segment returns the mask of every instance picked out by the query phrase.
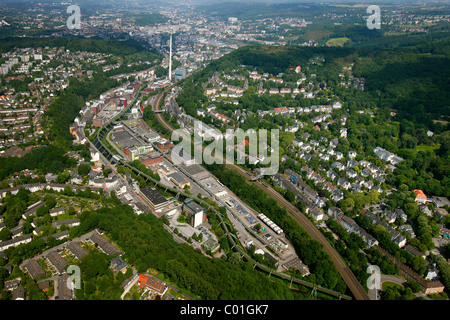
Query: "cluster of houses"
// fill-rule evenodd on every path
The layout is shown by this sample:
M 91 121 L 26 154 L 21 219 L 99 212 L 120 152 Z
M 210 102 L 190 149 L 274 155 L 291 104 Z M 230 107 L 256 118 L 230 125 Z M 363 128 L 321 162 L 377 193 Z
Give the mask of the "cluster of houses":
M 421 285 L 425 294 L 441 293 L 444 289 L 443 284 L 437 280 L 437 274 L 434 267 L 430 263 L 427 267 L 427 273 L 425 279 L 421 277 L 410 268 L 393 257 L 379 246 L 378 240 L 361 227 L 351 218 L 345 215 L 342 210 L 336 207 L 330 207 L 328 210 L 328 215 L 348 232 L 357 234 L 364 240 L 368 247 L 375 247 L 390 258 L 395 264 L 399 265 L 401 272 Z M 410 245 L 407 245 L 407 238 L 403 233 L 407 234 L 411 237 L 416 237 L 411 225 L 403 224 L 397 229 L 391 226 L 396 220 L 407 221 L 407 216 L 404 211 L 399 208 L 393 211 L 385 210 L 378 213 L 367 210 L 363 210 L 359 213 L 370 218 L 372 224 L 381 225 L 389 233 L 391 241 L 397 244 L 399 248 L 403 248 L 415 256 L 425 257 L 426 256 Z M 293 191 L 297 200 L 304 201 L 307 205 L 306 212 L 310 214 L 317 222 L 324 218 L 324 211 L 320 208 L 321 200 L 317 193 L 301 180 L 301 177 L 294 172 L 288 169 L 284 175 L 277 174 L 274 179 L 284 188 Z M 449 238 L 450 231 L 442 226 L 440 226 L 440 232 L 443 238 Z
M 333 161 L 332 156 L 336 161 L 331 163 L 330 167 L 323 169 L 324 174 L 322 175 L 306 165 L 302 166 L 301 170 L 306 173 L 306 178 L 311 180 L 317 185 L 330 192 L 334 201 L 340 201 L 343 197 L 342 189 L 348 190 L 352 192 L 357 191 L 362 191 L 364 187 L 368 190 L 375 190 L 382 193 L 382 190 L 379 184 L 385 181 L 385 172 L 365 159 L 360 161 L 355 160 L 358 154 L 354 151 L 350 150 L 345 158 L 349 159 L 345 164 L 343 152 L 334 150 L 339 142 L 336 137 L 329 142 L 327 147 L 323 145 L 327 143 L 328 139 L 323 137 L 318 141 L 314 139 L 309 140 L 310 134 L 306 132 L 301 135 L 302 139 L 294 138 L 292 152 L 297 148 L 296 156 L 309 162 L 315 157 L 324 161 Z M 284 155 L 284 160 L 288 160 L 288 156 Z M 378 182 L 377 184 L 373 180 Z
M 342 108 L 342 102 L 336 101 L 331 104 L 327 105 L 314 105 L 307 107 L 281 107 L 275 108 L 271 110 L 258 110 L 257 113 L 259 117 L 263 117 L 266 115 L 280 115 L 286 117 L 291 117 L 297 114 L 309 114 L 313 112 L 322 113 L 312 118 L 311 117 L 311 122 L 316 123 L 321 123 L 332 117 L 330 113 L 334 110 Z M 289 131 L 288 129 L 284 131 Z
M 437 196 L 427 197 L 422 190 L 415 189 L 416 190 L 412 190 L 415 195 L 415 200 L 417 203 L 420 211 L 426 214 L 427 216 L 432 217 L 434 212 L 437 217 L 441 220 L 449 214 L 445 207 L 450 207 L 450 201 L 445 197 L 441 197 Z M 430 203 L 433 204 L 434 208 L 433 210 L 429 210 L 431 209 L 426 205 Z
M 351 233 L 355 233 L 359 235 L 366 243 L 369 248 L 373 246 L 378 244 L 378 241 L 366 231 L 361 227 L 352 219 L 344 214 L 339 208 L 335 207 L 330 207 L 328 211 L 329 216 L 342 226 L 347 232 Z
M 407 218 L 405 214 L 402 210 L 397 210 L 394 212 L 389 211 L 385 211 L 380 215 L 386 219 L 386 221 L 382 220 L 377 214 L 369 210 L 364 210 L 359 213 L 370 218 L 373 224 L 379 225 L 383 226 L 385 230 L 389 233 L 391 237 L 391 241 L 395 243 L 401 248 L 406 245 L 406 236 L 401 233 L 389 224 L 394 223 L 397 218 L 403 219 L 405 222 Z
M 16 227 L 10 229 L 11 240 L 0 241 L 0 252 L 5 250 L 31 241 L 33 237 L 42 235 L 43 228 L 49 225 L 43 223 L 43 217 L 37 216 L 37 211 L 46 204 L 41 200 L 30 205 L 23 213 L 20 221 Z M 22 187 L 31 192 L 50 190 L 57 192 L 62 192 L 66 190 L 68 186 L 74 191 L 79 190 L 84 191 L 88 188 L 93 192 L 97 192 L 101 189 L 105 190 L 109 187 L 114 188 L 119 184 L 118 179 L 115 175 L 105 179 L 98 179 L 91 175 L 89 184 L 84 185 L 74 184 L 62 184 L 52 183 L 52 178 L 49 176 L 49 182 L 43 183 L 34 183 L 22 185 L 0 190 L 0 200 L 9 194 L 16 195 Z M 80 220 L 75 216 L 71 216 L 70 210 L 68 211 L 69 206 L 76 206 L 75 202 L 71 200 L 61 200 L 63 203 L 51 208 L 47 213 L 55 220 L 51 223 L 51 227 L 57 232 L 64 226 L 66 228 L 71 228 L 80 224 Z M 33 217 L 31 222 L 32 232 L 28 234 L 23 233 L 23 224 L 29 217 Z M 3 216 L 0 215 L 0 230 L 6 227 Z M 76 177 L 72 177 L 72 183 L 77 182 Z M 98 203 L 91 203 L 94 207 L 98 207 Z M 99 174 L 95 170 L 91 170 L 95 174 Z M 64 216 L 69 213 L 68 217 Z
M 114 272 L 126 272 L 127 264 L 121 259 L 122 251 L 101 235 L 102 232 L 96 229 L 88 234 L 72 240 L 68 240 L 32 258 L 24 260 L 19 266 L 21 270 L 29 275 L 32 279 L 36 281 L 37 285 L 42 291 L 46 292 L 50 289 L 51 281 L 54 281 L 54 285 L 57 289 L 54 291 L 55 295 L 48 298 L 58 300 L 72 300 L 74 297 L 74 289 L 77 284 L 69 275 L 67 271 L 71 261 L 74 259 L 78 261 L 89 254 L 87 247 L 92 246 L 105 253 L 114 256 L 110 261 L 110 266 Z M 21 286 L 21 279 L 17 278 L 5 282 L 5 288 L 12 292 L 12 300 L 26 300 L 26 288 Z M 56 240 L 61 240 L 69 238 L 68 230 L 52 235 Z
M 404 159 L 380 147 L 377 147 L 373 149 L 373 152 L 381 159 L 390 163 L 395 166 L 397 166 L 400 162 L 404 160 Z
M 294 194 L 297 201 L 304 201 L 307 205 L 307 211 L 310 211 L 316 221 L 323 220 L 323 211 L 321 208 L 325 207 L 326 201 L 327 199 L 319 196 L 318 192 L 311 188 L 308 184 L 304 182 L 301 176 L 289 169 L 287 169 L 284 174 L 278 173 L 273 176 L 273 178 L 278 184 L 278 185 L 284 189 L 291 190 Z
M 223 122 L 223 123 L 227 123 L 231 120 L 228 117 L 220 113 L 216 110 L 216 106 L 215 104 L 211 104 L 205 108 L 207 109 L 199 108 L 197 111 L 197 115 L 202 116 L 204 116 L 203 117 L 208 115 L 211 116 L 212 119 L 217 119 Z
M 210 96 L 211 100 L 215 100 L 215 99 L 220 97 L 225 98 L 238 98 L 243 95 L 244 91 L 248 89 L 248 81 L 247 77 L 240 75 L 231 76 L 225 74 L 223 77 L 228 80 L 235 80 L 244 81 L 243 87 L 239 87 L 232 85 L 227 84 L 225 81 L 220 78 L 218 72 L 215 72 L 208 80 L 208 85 L 202 84 L 204 91 L 205 95 Z
M 326 88 L 326 86 L 323 82 L 319 86 L 319 90 L 313 91 L 314 84 L 311 80 L 305 87 L 301 87 L 301 84 L 306 81 L 306 77 L 304 73 L 301 73 L 301 67 L 298 66 L 292 69 L 299 75 L 297 82 L 285 82 L 283 79 L 283 73 L 279 73 L 276 77 L 268 73 L 259 74 L 257 71 L 246 70 L 247 75 L 233 75 L 223 74 L 221 77 L 217 71 L 209 78 L 207 84 L 202 84 L 205 95 L 208 96 L 211 101 L 215 101 L 222 98 L 227 98 L 236 99 L 242 96 L 247 88 L 248 90 L 249 79 L 258 82 L 257 91 L 258 96 L 268 93 L 270 95 L 291 95 L 294 97 L 299 94 L 302 94 L 304 98 L 314 98 L 319 91 Z M 225 80 L 236 80 L 243 83 L 242 87 L 228 84 Z
M 41 118 L 51 101 L 56 97 L 58 92 L 67 88 L 69 84 L 69 77 L 92 76 L 93 70 L 81 70 L 85 65 L 90 63 L 96 65 L 104 64 L 110 55 L 97 53 L 83 52 L 71 52 L 66 48 L 17 48 L 2 54 L 2 58 L 8 59 L 6 64 L 0 66 L 0 73 L 3 77 L 4 88 L 2 88 L 4 92 L 0 98 L 0 130 L 5 136 L 0 142 L 4 147 L 16 144 L 20 141 L 15 141 L 13 134 L 19 132 L 26 134 L 33 126 L 34 134 L 28 133 L 27 140 L 32 140 L 35 135 L 43 135 L 44 131 L 41 125 Z M 13 80 L 25 81 L 25 77 L 30 77 L 34 73 L 40 73 L 28 83 L 27 91 L 16 91 L 9 83 Z M 20 143 L 27 142 L 22 138 Z
M 366 79 L 364 78 L 360 78 L 356 77 L 352 74 L 352 70 L 354 65 L 354 63 L 350 64 L 345 66 L 344 65 L 341 73 L 339 73 L 339 76 L 341 80 L 340 84 L 345 87 L 351 87 L 351 86 L 356 89 L 364 90 L 365 86 Z M 347 76 L 347 80 L 345 79 Z
M 0 252 L 5 250 L 11 247 L 15 247 L 21 244 L 30 242 L 32 240 L 33 236 L 37 236 L 41 235 L 43 226 L 42 223 L 42 217 L 37 217 L 36 213 L 39 208 L 46 204 L 40 200 L 35 203 L 31 205 L 26 209 L 22 215 L 22 223 L 19 223 L 19 225 L 11 229 L 10 228 L 11 239 L 4 241 L 0 241 Z M 73 219 L 58 220 L 52 221 L 52 226 L 55 230 L 59 230 L 63 226 L 67 226 L 69 229 L 80 224 L 80 220 L 77 218 L 71 218 Z M 28 217 L 33 217 L 33 221 L 31 223 L 33 230 L 31 234 L 23 234 L 22 224 Z M 49 210 L 50 216 L 54 218 L 58 216 L 62 215 L 66 213 L 66 207 L 56 207 Z M 4 220 L 3 216 L 0 216 L 0 230 L 6 227 L 3 221 Z

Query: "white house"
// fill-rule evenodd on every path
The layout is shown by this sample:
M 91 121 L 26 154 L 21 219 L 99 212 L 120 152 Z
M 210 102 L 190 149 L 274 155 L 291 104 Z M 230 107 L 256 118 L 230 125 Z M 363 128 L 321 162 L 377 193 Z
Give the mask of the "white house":
M 65 208 L 63 207 L 57 207 L 59 208 L 54 208 L 49 211 L 50 216 L 54 217 L 57 216 L 61 215 L 65 213 Z
M 342 103 L 338 101 L 339 102 L 333 102 L 332 107 L 334 109 L 341 109 L 342 107 Z

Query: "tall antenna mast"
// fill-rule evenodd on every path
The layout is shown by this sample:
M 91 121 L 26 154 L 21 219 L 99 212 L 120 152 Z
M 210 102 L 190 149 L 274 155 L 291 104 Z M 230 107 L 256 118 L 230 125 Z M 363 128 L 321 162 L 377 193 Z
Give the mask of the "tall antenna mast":
M 170 34 L 169 47 L 169 75 L 168 73 L 169 81 L 173 80 L 172 79 L 172 47 L 172 30 L 170 30 Z

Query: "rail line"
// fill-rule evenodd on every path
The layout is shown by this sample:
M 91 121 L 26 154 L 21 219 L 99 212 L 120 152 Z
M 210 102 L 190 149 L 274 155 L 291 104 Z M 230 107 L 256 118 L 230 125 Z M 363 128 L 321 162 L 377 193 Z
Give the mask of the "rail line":
M 342 258 L 318 229 L 314 226 L 310 220 L 291 203 L 275 190 L 259 181 L 252 181 L 248 175 L 248 172 L 239 166 L 225 161 L 225 165 L 245 178 L 248 183 L 254 183 L 266 193 L 277 201 L 277 203 L 286 208 L 289 215 L 296 220 L 305 231 L 315 240 L 322 244 L 324 249 L 329 255 L 334 265 L 354 296 L 358 300 L 370 300 L 369 296 Z M 176 129 L 165 120 L 161 113 L 157 113 L 156 116 L 162 125 L 171 132 Z M 154 109 L 158 111 L 162 96 L 165 93 L 162 93 L 155 101 Z
M 213 206 L 208 203 L 204 200 L 193 195 L 177 189 L 175 188 L 169 187 L 163 184 L 159 181 L 149 176 L 138 169 L 123 161 L 120 161 L 121 164 L 129 168 L 140 176 L 153 183 L 153 184 L 178 195 L 180 195 L 186 198 L 191 198 L 214 213 L 220 222 L 219 224 L 223 228 L 226 235 L 231 246 L 231 250 L 235 249 L 247 260 L 251 262 L 254 268 L 260 269 L 274 276 L 290 281 L 291 284 L 295 283 L 340 299 L 351 300 L 351 297 L 341 293 L 309 282 L 277 271 L 269 267 L 254 260 L 241 246 L 234 238 L 235 238 L 234 234 L 229 231 L 228 224 L 223 218 L 221 213 Z
M 293 283 L 298 284 L 311 289 L 311 293 L 314 297 L 319 292 L 339 299 L 352 300 L 352 297 L 341 293 L 315 284 L 296 277 L 279 272 L 267 266 L 256 261 L 242 248 L 241 244 L 234 239 L 235 235 L 231 233 L 227 225 L 228 224 L 223 218 L 221 213 L 215 208 L 202 199 L 180 190 L 163 185 L 161 182 L 149 176 L 143 172 L 127 163 L 123 158 L 116 155 L 109 150 L 108 146 L 104 145 L 102 140 L 104 135 L 108 132 L 110 127 L 116 120 L 120 119 L 131 106 L 135 104 L 140 94 L 140 89 L 131 103 L 119 114 L 105 124 L 98 132 L 95 138 L 94 143 L 97 148 L 102 154 L 107 159 L 112 163 L 118 165 L 123 165 L 129 168 L 137 174 L 150 181 L 156 186 L 158 186 L 173 193 L 184 197 L 193 199 L 213 212 L 220 222 L 219 224 L 223 229 L 231 246 L 231 250 L 235 249 L 248 261 L 252 262 L 254 270 L 257 268 L 269 274 L 269 278 L 272 275 L 288 281 L 290 281 L 290 288 Z M 158 108 L 162 96 L 170 87 L 158 96 L 157 103 Z M 156 114 L 159 120 L 160 114 Z M 171 125 L 172 131 L 175 130 Z

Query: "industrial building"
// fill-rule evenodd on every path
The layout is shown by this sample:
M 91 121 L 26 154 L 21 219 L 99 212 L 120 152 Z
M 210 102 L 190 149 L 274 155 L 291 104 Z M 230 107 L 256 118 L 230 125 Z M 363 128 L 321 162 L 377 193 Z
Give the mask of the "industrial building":
M 258 215 L 258 218 L 264 222 L 267 225 L 276 233 L 279 235 L 283 233 L 283 230 L 278 226 L 271 220 L 268 217 L 261 213 L 261 214 Z
M 146 201 L 150 204 L 151 208 L 155 211 L 160 211 L 166 208 L 167 208 L 170 203 L 160 192 L 155 189 L 151 187 L 148 187 L 140 189 L 140 193 Z
M 178 172 L 174 172 L 166 176 L 167 179 L 172 182 L 178 187 L 180 188 L 184 188 L 186 186 L 190 186 L 190 183 L 188 179 L 179 173 Z
M 197 164 L 191 164 L 193 165 L 183 166 L 183 169 L 193 178 L 197 180 L 202 180 L 207 178 L 211 176 L 210 173 L 201 166 Z
M 203 245 L 203 247 L 205 251 L 210 251 L 212 253 L 216 252 L 220 247 L 219 243 L 212 238 L 209 238 Z
M 162 161 L 161 153 L 154 151 L 147 155 L 142 155 L 139 157 L 139 161 L 147 167 L 151 165 L 159 164 L 163 162 Z
M 185 78 L 186 78 L 186 69 L 184 68 L 179 68 L 175 70 L 175 73 L 173 77 L 175 81 L 181 80 Z

